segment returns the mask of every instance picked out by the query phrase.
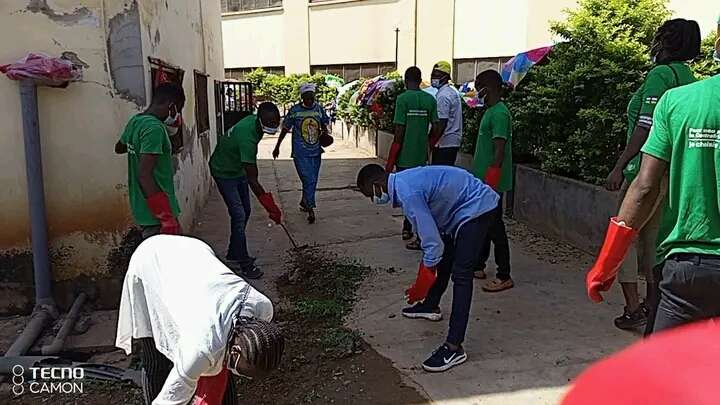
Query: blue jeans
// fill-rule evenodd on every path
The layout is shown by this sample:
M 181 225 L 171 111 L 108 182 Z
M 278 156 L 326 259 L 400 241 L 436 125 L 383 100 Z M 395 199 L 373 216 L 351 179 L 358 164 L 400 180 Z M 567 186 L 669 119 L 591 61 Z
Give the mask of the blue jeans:
M 245 229 L 251 213 L 251 210 L 248 181 L 246 177 L 242 177 L 230 179 L 225 179 L 213 177 L 218 187 L 220 193 L 228 209 L 231 221 L 231 236 L 226 258 L 229 260 L 238 261 L 243 268 L 252 265 L 252 260 L 249 256 L 247 245 Z
M 438 266 L 437 278 L 423 304 L 430 308 L 438 308 L 442 296 L 446 290 L 451 276 L 453 281 L 453 297 L 447 342 L 458 346 L 463 343 L 466 332 L 472 299 L 474 279 L 473 271 L 478 266 L 480 259 L 480 251 L 477 246 L 481 246 L 486 237 L 488 230 L 495 220 L 496 212 L 491 211 L 462 225 L 458 231 L 455 241 L 449 237 L 444 238 L 445 247 L 442 260 Z
M 302 157 L 295 156 L 293 159 L 299 177 L 302 183 L 303 195 L 303 201 L 307 208 L 315 208 L 316 206 L 315 196 L 319 175 L 321 163 L 321 156 Z

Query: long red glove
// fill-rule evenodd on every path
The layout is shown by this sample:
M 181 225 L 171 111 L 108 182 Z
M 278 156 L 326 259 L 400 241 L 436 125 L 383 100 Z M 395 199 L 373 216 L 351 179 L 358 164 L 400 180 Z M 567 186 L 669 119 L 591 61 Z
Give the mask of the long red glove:
M 441 139 L 442 135 L 437 135 L 439 136 L 433 136 L 429 138 L 429 145 L 431 149 L 435 147 Z
M 625 258 L 630 247 L 639 232 L 618 222 L 617 217 L 611 218 L 605 240 L 595 263 L 587 275 L 586 280 L 586 286 L 588 295 L 591 300 L 595 302 L 603 302 L 600 292 L 609 290 Z
M 424 300 L 429 292 L 430 289 L 436 281 L 437 275 L 436 266 L 428 267 L 421 263 L 419 267 L 415 283 L 405 292 L 406 294 L 408 304 L 412 304 Z
M 229 372 L 227 368 L 223 368 L 221 372 L 215 376 L 201 377 L 198 382 L 193 401 L 190 403 L 193 405 L 221 405 L 227 388 L 227 383 L 229 376 Z
M 396 162 L 402 147 L 400 143 L 393 142 L 391 146 L 387 161 L 385 168 L 386 172 L 390 173 L 394 170 Z
M 485 175 L 484 182 L 488 185 L 494 190 L 496 190 L 501 178 L 502 174 L 502 170 L 500 167 L 496 167 L 490 166 L 487 170 Z
M 647 405 L 651 404 L 674 405 L 717 405 L 720 398 L 720 384 L 718 384 L 718 366 L 720 362 L 720 319 L 695 323 L 653 335 L 623 351 L 597 363 L 581 374 L 573 383 L 573 387 L 563 400 L 562 405 Z
M 282 220 L 282 215 L 281 211 L 274 201 L 273 197 L 271 193 L 266 193 L 258 197 L 258 200 L 268 213 L 271 220 L 278 224 L 280 224 Z
M 160 191 L 146 198 L 146 202 L 150 210 L 153 214 L 160 222 L 161 227 L 160 232 L 163 234 L 180 234 L 181 230 L 180 226 L 173 214 L 168 196 L 164 192 Z

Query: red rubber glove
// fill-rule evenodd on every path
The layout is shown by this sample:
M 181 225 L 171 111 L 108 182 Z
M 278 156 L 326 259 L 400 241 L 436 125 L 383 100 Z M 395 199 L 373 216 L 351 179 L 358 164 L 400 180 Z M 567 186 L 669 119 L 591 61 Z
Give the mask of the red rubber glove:
M 430 289 L 436 281 L 437 275 L 436 267 L 426 267 L 422 262 L 419 267 L 415 283 L 405 292 L 408 304 L 412 304 L 424 300 L 429 292 Z
M 385 170 L 389 173 L 393 172 L 398 157 L 401 150 L 402 146 L 401 144 L 393 142 L 389 153 L 386 165 Z
M 691 324 L 653 335 L 610 357 L 594 365 L 584 372 L 573 382 L 573 386 L 562 402 L 562 405 L 691 405 L 716 405 L 720 396 L 720 384 L 718 384 L 718 365 L 720 361 L 720 318 Z
M 442 135 L 438 136 L 432 137 L 429 139 L 429 145 L 431 149 L 435 147 L 441 139 Z
M 499 183 L 502 175 L 502 171 L 500 167 L 494 167 L 490 166 L 487 170 L 485 175 L 484 182 L 488 185 L 494 190 L 496 190 Z
M 268 213 L 271 220 L 273 220 L 276 224 L 280 224 L 282 220 L 282 215 L 281 211 L 274 201 L 273 197 L 271 193 L 266 193 L 258 197 L 258 200 Z
M 591 300 L 595 302 L 603 302 L 600 292 L 609 290 L 630 247 L 639 232 L 622 224 L 617 221 L 617 217 L 611 218 L 605 240 L 595 263 L 587 275 L 586 280 L 586 286 L 588 295 Z
M 221 405 L 227 388 L 227 383 L 229 376 L 229 372 L 227 368 L 223 368 L 219 374 L 212 376 L 201 377 L 198 381 L 193 401 L 190 403 L 193 405 Z
M 161 227 L 160 232 L 163 234 L 171 234 L 175 235 L 181 233 L 181 229 L 179 224 L 173 214 L 168 196 L 164 192 L 160 191 L 146 198 L 146 202 L 150 210 L 153 214 L 160 222 Z

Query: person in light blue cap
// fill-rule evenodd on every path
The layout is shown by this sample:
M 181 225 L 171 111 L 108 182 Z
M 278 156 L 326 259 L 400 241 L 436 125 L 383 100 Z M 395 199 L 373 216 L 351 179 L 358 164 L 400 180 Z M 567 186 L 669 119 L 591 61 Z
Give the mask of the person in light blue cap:
M 302 183 L 302 198 L 300 202 L 300 209 L 308 214 L 307 220 L 311 224 L 316 221 L 315 212 L 316 205 L 315 196 L 321 163 L 321 157 L 322 151 L 321 138 L 328 137 L 328 125 L 330 120 L 325 110 L 316 100 L 315 94 L 316 90 L 315 84 L 307 83 L 300 86 L 301 102 L 292 107 L 284 119 L 282 130 L 273 153 L 275 160 L 279 156 L 281 144 L 288 132 L 292 131 L 292 155 L 298 175 Z

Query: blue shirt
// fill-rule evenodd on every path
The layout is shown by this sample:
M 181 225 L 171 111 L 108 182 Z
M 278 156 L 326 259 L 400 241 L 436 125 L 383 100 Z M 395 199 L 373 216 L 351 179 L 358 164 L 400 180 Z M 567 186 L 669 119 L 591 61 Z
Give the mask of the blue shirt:
M 310 157 L 319 156 L 322 152 L 319 142 L 319 137 L 321 132 L 322 126 L 329 124 L 329 119 L 323 107 L 316 103 L 311 107 L 307 108 L 301 103 L 293 106 L 285 117 L 283 125 L 286 130 L 292 130 L 292 157 Z
M 488 186 L 464 169 L 447 166 L 426 166 L 406 170 L 389 176 L 388 190 L 393 206 L 402 207 L 404 215 L 408 218 L 420 239 L 423 252 L 423 261 L 426 266 L 436 266 L 441 261 L 444 249 L 442 234 L 456 237 L 457 232 L 463 224 L 496 208 L 499 201 L 499 195 Z

